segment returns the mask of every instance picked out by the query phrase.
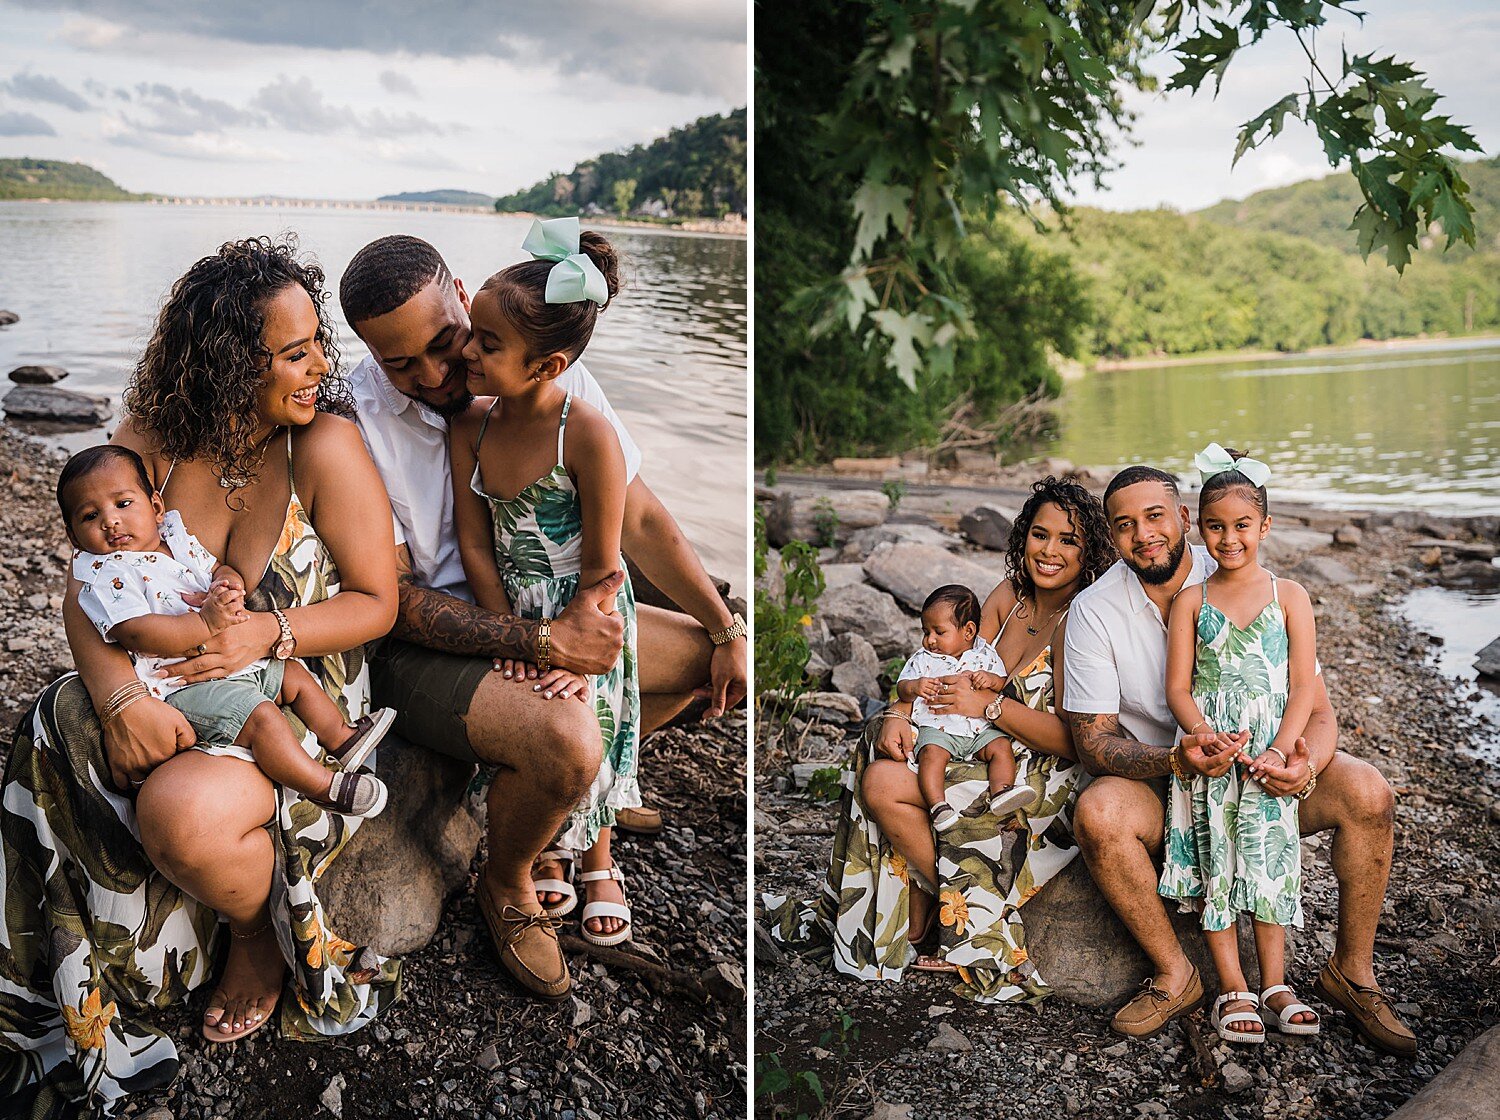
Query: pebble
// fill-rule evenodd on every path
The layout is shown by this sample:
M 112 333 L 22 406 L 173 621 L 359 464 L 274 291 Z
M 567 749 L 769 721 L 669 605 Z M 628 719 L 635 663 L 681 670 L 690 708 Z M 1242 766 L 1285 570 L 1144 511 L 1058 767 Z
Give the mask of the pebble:
M 319 1098 L 321 1104 L 326 1108 L 336 1117 L 342 1117 L 342 1091 L 345 1085 L 345 1078 L 342 1073 L 333 1075 Z M 229 1103 L 226 1099 L 225 1103 Z
M 973 1050 L 973 1044 L 968 1038 L 949 1023 L 945 1022 L 940 1024 L 934 1036 L 927 1044 L 927 1049 L 957 1052 L 965 1052 Z

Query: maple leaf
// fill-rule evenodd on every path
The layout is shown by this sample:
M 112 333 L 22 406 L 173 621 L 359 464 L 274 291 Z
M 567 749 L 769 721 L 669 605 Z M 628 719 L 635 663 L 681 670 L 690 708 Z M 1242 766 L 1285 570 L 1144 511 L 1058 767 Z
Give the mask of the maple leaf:
M 853 195 L 852 206 L 858 219 L 852 262 L 868 259 L 875 245 L 886 233 L 888 227 L 901 228 L 901 220 L 905 216 L 911 196 L 910 188 L 867 178 Z
M 921 359 L 917 349 L 918 344 L 926 345 L 931 339 L 931 318 L 916 311 L 904 314 L 888 308 L 871 313 L 871 318 L 890 343 L 885 362 L 911 391 L 916 392 L 916 372 L 921 365 Z

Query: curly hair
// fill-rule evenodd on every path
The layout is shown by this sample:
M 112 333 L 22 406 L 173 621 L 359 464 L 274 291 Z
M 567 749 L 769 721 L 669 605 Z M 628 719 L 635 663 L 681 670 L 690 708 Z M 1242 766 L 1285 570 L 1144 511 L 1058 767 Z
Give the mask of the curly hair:
M 244 485 L 254 480 L 263 452 L 251 441 L 257 427 L 256 395 L 272 357 L 263 340 L 266 304 L 284 290 L 297 285 L 310 296 L 319 318 L 315 341 L 320 344 L 330 367 L 318 386 L 316 409 L 348 417 L 353 415 L 353 393 L 340 371 L 335 332 L 325 306 L 324 273 L 315 263 L 299 261 L 296 238 L 288 234 L 276 242 L 265 236 L 224 243 L 215 254 L 197 261 L 173 286 L 123 397 L 124 408 L 157 442 L 160 453 L 172 459 L 209 460 L 222 478 Z
M 1049 476 L 1034 483 L 1030 494 L 1012 525 L 1007 547 L 1007 567 L 1009 580 L 1018 600 L 1035 597 L 1035 585 L 1025 563 L 1025 544 L 1037 512 L 1042 505 L 1049 502 L 1061 508 L 1070 518 L 1081 543 L 1082 587 L 1088 587 L 1115 562 L 1117 555 L 1102 502 L 1076 481 Z

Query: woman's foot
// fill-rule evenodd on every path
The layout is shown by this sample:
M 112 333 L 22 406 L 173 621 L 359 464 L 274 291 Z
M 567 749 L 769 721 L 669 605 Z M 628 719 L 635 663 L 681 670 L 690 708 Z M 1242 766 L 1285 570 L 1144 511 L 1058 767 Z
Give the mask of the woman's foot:
M 218 1043 L 231 1042 L 249 1035 L 269 1022 L 280 996 L 287 968 L 268 917 L 259 929 L 247 937 L 237 933 L 231 923 L 231 944 L 221 980 L 211 995 L 204 1016 L 202 1034 L 208 1041 Z
M 930 895 L 912 885 L 909 896 L 909 924 L 907 936 L 911 944 L 918 945 L 925 941 L 931 933 L 939 910 Z

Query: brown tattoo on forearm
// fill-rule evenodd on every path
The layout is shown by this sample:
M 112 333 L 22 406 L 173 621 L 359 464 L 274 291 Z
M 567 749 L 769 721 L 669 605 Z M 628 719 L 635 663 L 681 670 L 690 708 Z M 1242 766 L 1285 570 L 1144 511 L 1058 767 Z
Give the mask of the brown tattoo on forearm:
M 535 659 L 538 620 L 495 614 L 478 606 L 443 593 L 420 587 L 404 578 L 398 585 L 398 615 L 391 635 L 424 647 L 461 655 L 512 658 L 531 661 Z
M 1117 713 L 1091 714 L 1068 713 L 1066 717 L 1077 752 L 1090 772 L 1136 779 L 1147 779 L 1163 777 L 1171 773 L 1170 748 L 1142 743 L 1121 726 Z

